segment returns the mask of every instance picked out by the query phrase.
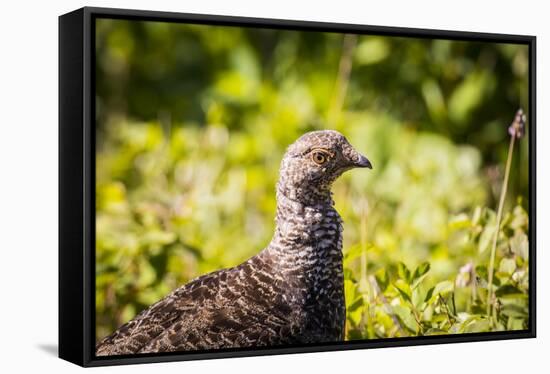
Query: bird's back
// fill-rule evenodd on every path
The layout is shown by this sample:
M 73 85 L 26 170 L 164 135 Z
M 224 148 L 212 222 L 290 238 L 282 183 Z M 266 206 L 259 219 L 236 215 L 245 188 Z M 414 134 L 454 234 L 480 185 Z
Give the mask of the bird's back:
M 282 293 L 285 287 L 283 280 L 273 275 L 272 263 L 263 256 L 256 256 L 239 266 L 214 272 L 198 278 L 176 290 L 158 302 L 142 312 L 132 320 L 98 343 L 96 347 L 97 356 L 158 352 L 228 348 L 283 344 L 295 342 L 292 318 L 293 314 Z

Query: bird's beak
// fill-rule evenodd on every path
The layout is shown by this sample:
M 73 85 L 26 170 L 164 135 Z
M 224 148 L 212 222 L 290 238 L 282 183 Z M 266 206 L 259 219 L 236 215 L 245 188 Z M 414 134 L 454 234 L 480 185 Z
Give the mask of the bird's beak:
M 357 156 L 356 161 L 354 161 L 354 165 L 355 167 L 366 168 L 372 169 L 372 165 L 370 161 L 364 156 L 358 153 Z
M 348 142 L 344 147 L 342 151 L 344 157 L 346 161 L 345 162 L 347 168 L 367 168 L 372 169 L 372 165 L 370 161 L 364 156 L 360 153 L 352 146 Z

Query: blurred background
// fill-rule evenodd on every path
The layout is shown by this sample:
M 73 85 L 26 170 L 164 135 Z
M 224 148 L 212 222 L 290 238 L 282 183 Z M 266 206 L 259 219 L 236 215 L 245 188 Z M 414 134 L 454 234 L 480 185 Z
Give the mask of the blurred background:
M 246 28 L 98 19 L 96 27 L 96 336 L 106 336 L 149 305 L 198 275 L 239 264 L 268 245 L 274 230 L 275 190 L 279 164 L 286 147 L 303 133 L 315 129 L 335 129 L 343 133 L 357 149 L 371 159 L 374 170 L 347 172 L 334 186 L 334 201 L 345 222 L 344 243 L 347 311 L 346 339 L 366 339 L 402 336 L 525 329 L 528 322 L 528 139 L 515 140 L 501 227 L 497 235 L 494 280 L 489 280 L 488 271 L 510 140 L 508 128 L 518 107 L 528 109 L 528 46 L 521 45 Z

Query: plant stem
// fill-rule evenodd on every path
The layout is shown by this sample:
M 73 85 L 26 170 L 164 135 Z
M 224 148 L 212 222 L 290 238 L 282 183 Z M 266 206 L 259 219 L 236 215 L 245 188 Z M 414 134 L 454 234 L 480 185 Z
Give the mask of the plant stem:
M 371 312 L 372 294 L 367 277 L 367 217 L 368 204 L 365 198 L 360 201 L 360 244 L 362 248 L 360 262 L 360 274 L 359 291 L 361 292 L 363 300 L 366 305 L 366 313 L 364 310 L 361 320 L 361 329 L 364 330 L 366 322 L 367 326 L 367 334 L 369 335 L 374 331 L 373 329 Z
M 491 320 L 494 295 L 493 284 L 493 279 L 494 267 L 497 243 L 500 230 L 500 225 L 502 217 L 502 213 L 507 191 L 507 187 L 510 173 L 513 152 L 516 136 L 512 135 L 510 140 L 505 171 L 504 179 L 500 196 L 499 204 L 497 212 L 495 232 L 493 238 L 488 271 L 488 293 L 487 308 L 486 312 L 489 319 Z
M 448 323 L 449 323 L 449 328 L 452 327 L 454 318 L 451 317 L 447 304 L 447 300 L 446 300 L 439 294 L 438 296 L 441 307 L 444 311 L 446 315 Z
M 360 277 L 361 281 L 365 284 L 367 283 L 367 265 L 368 267 L 367 258 L 367 217 L 368 203 L 365 198 L 360 201 L 360 241 L 362 250 L 361 253 L 361 273 Z
M 343 38 L 342 54 L 340 59 L 337 78 L 336 80 L 334 94 L 331 101 L 328 114 L 328 121 L 333 127 L 342 109 L 348 86 L 349 83 L 353 60 L 353 54 L 357 41 L 357 35 L 353 34 L 345 34 Z

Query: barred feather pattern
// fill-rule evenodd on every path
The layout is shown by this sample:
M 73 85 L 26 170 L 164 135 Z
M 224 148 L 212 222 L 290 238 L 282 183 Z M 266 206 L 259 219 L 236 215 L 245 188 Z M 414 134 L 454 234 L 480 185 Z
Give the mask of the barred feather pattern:
M 342 257 L 342 221 L 335 209 L 329 186 L 342 173 L 366 159 L 355 151 L 341 134 L 334 131 L 318 131 L 306 134 L 289 147 L 281 164 L 280 177 L 277 187 L 277 208 L 275 233 L 269 245 L 258 254 L 236 267 L 220 270 L 200 277 L 177 289 L 139 314 L 112 334 L 96 344 L 96 356 L 123 355 L 127 354 L 303 344 L 340 341 L 344 339 L 345 308 Z M 315 146 L 330 150 L 334 155 L 323 171 L 308 158 L 308 152 Z

